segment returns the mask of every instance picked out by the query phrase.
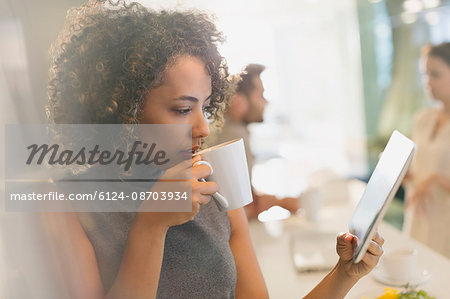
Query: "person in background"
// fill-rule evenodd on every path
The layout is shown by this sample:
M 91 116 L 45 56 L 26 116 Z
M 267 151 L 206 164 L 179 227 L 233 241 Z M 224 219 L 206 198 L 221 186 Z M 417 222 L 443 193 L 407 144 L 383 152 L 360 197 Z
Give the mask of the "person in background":
M 221 130 L 214 133 L 209 139 L 208 143 L 212 145 L 219 144 L 231 140 L 240 138 L 244 141 L 250 178 L 251 179 L 253 164 L 254 166 L 254 158 L 250 144 L 250 133 L 247 127 L 249 123 L 259 123 L 263 121 L 263 116 L 267 101 L 264 96 L 264 87 L 260 75 L 265 70 L 265 66 L 258 64 L 249 64 L 240 75 L 241 79 L 238 83 L 235 91 L 230 97 L 227 110 L 225 114 L 225 123 Z M 299 207 L 296 198 L 278 198 L 272 195 L 263 194 L 252 188 L 254 202 L 246 207 L 246 212 L 249 219 L 256 218 L 259 213 L 273 206 L 278 205 L 290 211 L 290 212 L 295 213 Z
M 422 242 L 442 254 L 450 258 L 450 231 L 443 228 L 450 227 L 450 104 L 450 43 L 445 43 L 427 48 L 426 63 L 427 87 L 431 97 L 438 102 L 435 107 L 422 109 L 416 115 L 412 138 L 418 146 L 417 152 L 410 168 L 406 182 L 406 210 L 405 231 L 409 230 L 412 237 Z

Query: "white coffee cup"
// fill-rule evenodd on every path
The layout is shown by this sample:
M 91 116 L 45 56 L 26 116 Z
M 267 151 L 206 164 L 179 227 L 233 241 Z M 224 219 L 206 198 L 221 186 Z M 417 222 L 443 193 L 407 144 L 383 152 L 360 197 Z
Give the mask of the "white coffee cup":
M 233 210 L 245 206 L 253 201 L 245 151 L 244 143 L 242 139 L 236 139 L 202 150 L 194 155 L 201 155 L 203 161 L 207 161 L 212 169 L 212 173 L 206 180 L 217 182 L 219 189 L 218 194 L 213 195 L 220 210 Z M 227 204 L 220 204 L 224 199 Z
M 399 248 L 387 252 L 382 258 L 382 265 L 385 270 L 388 277 L 394 280 L 399 281 L 407 282 L 412 279 L 416 273 L 418 251 L 417 249 L 403 248 Z
M 321 190 L 317 188 L 311 188 L 302 193 L 299 198 L 300 200 L 300 205 L 303 210 L 304 208 L 304 210 L 306 214 L 306 218 L 311 222 L 318 222 L 319 218 L 319 213 L 322 206 L 323 195 Z

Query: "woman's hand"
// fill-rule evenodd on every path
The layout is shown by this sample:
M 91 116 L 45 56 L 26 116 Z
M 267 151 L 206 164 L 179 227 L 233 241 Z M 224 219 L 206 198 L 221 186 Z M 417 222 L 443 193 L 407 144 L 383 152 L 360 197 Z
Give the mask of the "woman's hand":
M 191 166 L 196 162 L 201 160 L 201 156 L 197 155 L 191 160 L 184 161 L 170 169 L 169 168 L 159 180 L 169 180 L 172 178 L 186 177 L 186 173 L 192 172 L 191 179 L 185 181 L 192 186 L 192 211 L 188 212 L 144 212 L 138 213 L 136 221 L 144 223 L 153 227 L 161 227 L 166 229 L 170 227 L 182 224 L 194 219 L 195 215 L 200 211 L 200 206 L 209 203 L 213 194 L 218 191 L 218 185 L 214 182 L 202 182 L 198 179 L 209 177 L 211 170 L 207 165 L 201 165 Z M 167 187 L 160 184 L 156 183 L 151 192 L 158 192 L 159 188 L 162 191 L 167 191 Z
M 337 238 L 336 250 L 340 258 L 336 265 L 324 278 L 305 298 L 309 299 L 322 298 L 331 298 L 338 299 L 345 298 L 348 292 L 359 279 L 370 272 L 378 262 L 383 253 L 382 246 L 384 242 L 383 238 L 376 232 L 362 261 L 357 264 L 353 263 L 353 254 L 357 244 L 357 237 L 349 233 L 342 233 Z
M 369 273 L 375 266 L 378 262 L 380 258 L 383 253 L 382 245 L 384 244 L 384 240 L 377 231 L 371 241 L 367 251 L 362 260 L 358 263 L 353 263 L 353 254 L 358 242 L 358 238 L 350 233 L 344 233 L 340 234 L 337 238 L 337 242 L 336 249 L 338 254 L 340 258 L 338 263 L 348 276 L 354 278 L 358 279 Z

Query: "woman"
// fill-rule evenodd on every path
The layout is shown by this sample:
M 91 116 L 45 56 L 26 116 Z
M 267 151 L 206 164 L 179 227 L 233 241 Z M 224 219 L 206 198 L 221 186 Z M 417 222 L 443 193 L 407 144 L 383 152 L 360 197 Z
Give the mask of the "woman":
M 222 92 L 228 72 L 224 60 L 217 51 L 217 42 L 222 41 L 222 36 L 205 15 L 197 13 L 154 12 L 136 4 L 110 8 L 92 3 L 71 12 L 75 19 L 70 19 L 54 50 L 55 59 L 51 69 L 49 116 L 55 123 L 129 123 L 152 124 L 192 124 L 192 150 L 196 151 L 209 132 L 207 120 L 220 121 L 224 106 Z M 251 244 L 246 216 L 242 208 L 225 213 L 218 210 L 211 197 L 218 189 L 216 183 L 198 181 L 211 173 L 206 165 L 192 166 L 192 212 L 167 212 L 60 214 L 49 215 L 54 240 L 58 240 L 56 249 L 71 297 L 83 298 L 268 298 L 268 293 Z M 377 233 L 362 263 L 353 264 L 351 260 L 356 238 L 349 234 L 341 234 L 337 240 L 337 249 L 340 259 L 336 266 L 307 297 L 312 298 L 342 298 L 359 278 L 366 274 L 375 266 L 382 252 L 383 240 Z M 191 166 L 202 157 L 193 158 Z
M 410 169 L 410 175 L 407 186 L 407 196 L 408 212 L 412 213 L 411 235 L 442 254 L 450 258 L 450 233 L 442 228 L 450 226 L 450 220 L 448 216 L 450 212 L 450 43 L 443 44 L 431 47 L 427 55 L 426 66 L 427 84 L 431 97 L 439 102 L 439 106 L 432 108 L 427 108 L 418 112 L 415 123 L 412 138 L 418 144 L 418 149 Z

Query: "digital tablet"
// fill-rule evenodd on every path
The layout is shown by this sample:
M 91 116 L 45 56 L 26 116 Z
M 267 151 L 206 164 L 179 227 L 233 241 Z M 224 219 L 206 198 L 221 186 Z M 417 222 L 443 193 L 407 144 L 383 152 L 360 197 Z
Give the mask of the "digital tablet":
M 379 223 L 383 218 L 389 205 L 397 191 L 411 162 L 416 150 L 416 145 L 409 139 L 397 131 L 394 131 L 387 144 L 369 180 L 365 190 L 353 214 L 349 223 L 349 232 L 358 237 L 358 243 L 353 258 L 353 263 L 358 263 L 363 257 L 367 249 Z

